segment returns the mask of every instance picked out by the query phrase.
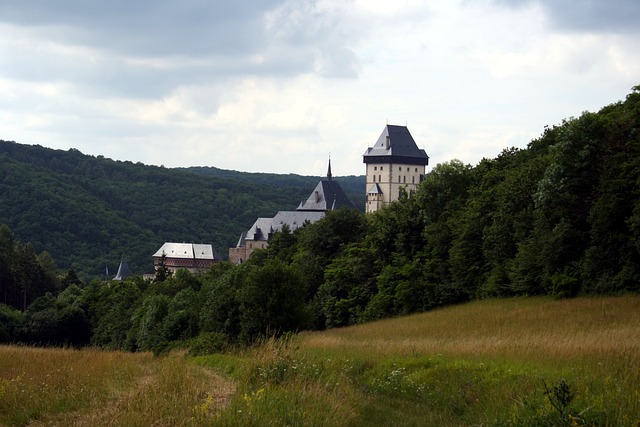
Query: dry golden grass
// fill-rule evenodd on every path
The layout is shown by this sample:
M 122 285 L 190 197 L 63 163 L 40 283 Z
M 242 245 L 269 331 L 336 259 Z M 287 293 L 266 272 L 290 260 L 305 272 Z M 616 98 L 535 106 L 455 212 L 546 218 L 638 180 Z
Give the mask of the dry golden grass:
M 193 365 L 183 355 L 175 354 L 155 359 L 150 353 L 129 353 L 101 351 L 93 349 L 74 350 L 66 349 L 47 349 L 7 346 L 0 346 L 0 425 L 20 425 L 129 426 L 205 424 L 221 409 L 229 403 L 230 396 L 235 392 L 235 384 L 202 367 Z
M 548 363 L 569 361 L 576 358 L 589 359 L 596 362 L 621 357 L 640 366 L 640 297 L 630 295 L 619 297 L 586 298 L 554 301 L 544 298 L 522 298 L 510 300 L 487 300 L 465 305 L 446 308 L 425 313 L 323 332 L 302 334 L 302 345 L 309 348 L 337 349 L 387 355 L 426 354 L 441 354 L 487 358 L 499 358 Z
M 359 362 L 365 369 L 353 378 L 371 392 L 357 425 L 391 425 L 393 411 L 402 408 L 398 414 L 409 425 L 418 425 L 428 418 L 435 425 L 590 425 L 640 426 L 640 296 L 627 295 L 619 297 L 580 298 L 567 300 L 552 300 L 548 298 L 523 298 L 479 301 L 420 314 L 327 331 L 300 334 L 300 351 L 333 361 L 342 360 L 345 364 Z M 544 387 L 557 385 L 560 378 L 565 378 L 574 397 L 564 414 L 551 406 Z M 411 404 L 411 395 L 419 396 L 424 402 Z

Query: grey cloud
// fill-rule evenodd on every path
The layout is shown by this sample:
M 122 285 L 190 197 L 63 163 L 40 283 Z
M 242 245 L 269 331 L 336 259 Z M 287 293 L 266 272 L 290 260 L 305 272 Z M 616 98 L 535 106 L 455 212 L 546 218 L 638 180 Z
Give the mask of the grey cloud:
M 10 0 L 0 3 L 0 21 L 18 25 L 43 28 L 58 41 L 64 43 L 78 43 L 85 46 L 94 47 L 131 55 L 198 54 L 223 53 L 229 55 L 257 51 L 264 43 L 265 38 L 263 22 L 263 14 L 279 5 L 283 0 L 249 0 L 228 2 L 224 1 L 182 0 L 130 1 L 126 0 L 98 1 L 68 0 L 52 2 L 43 2 L 35 0 Z
M 496 3 L 517 7 L 534 3 L 538 3 L 542 5 L 552 26 L 558 30 L 586 32 L 627 33 L 640 33 L 640 0 L 610 0 L 606 1 L 598 0 L 495 0 Z
M 0 59 L 3 76 L 26 81 L 67 81 L 100 95 L 143 97 L 157 97 L 178 86 L 205 84 L 243 75 L 284 76 L 315 72 L 327 77 L 354 77 L 358 72 L 358 59 L 348 46 L 359 34 L 351 30 L 343 10 L 321 10 L 315 0 L 301 1 L 273 0 L 213 1 L 201 0 L 111 1 L 63 0 L 55 2 L 42 2 L 35 0 L 9 0 L 0 2 L 0 23 L 24 29 L 34 40 L 87 49 L 96 54 L 89 59 L 73 53 L 43 48 L 23 50 L 18 46 L 9 46 Z

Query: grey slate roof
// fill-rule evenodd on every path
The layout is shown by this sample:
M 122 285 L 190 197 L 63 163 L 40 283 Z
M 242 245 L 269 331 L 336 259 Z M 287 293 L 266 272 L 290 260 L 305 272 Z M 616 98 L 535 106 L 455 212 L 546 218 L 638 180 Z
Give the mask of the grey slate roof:
M 312 223 L 324 217 L 324 211 L 280 211 L 272 218 L 259 218 L 248 231 L 243 241 L 248 240 L 257 241 L 262 240 L 267 241 L 273 233 L 282 230 L 283 225 L 287 225 L 292 232 L 303 225 L 308 221 Z
M 319 211 L 334 210 L 342 208 L 355 209 L 352 202 L 348 198 L 339 184 L 329 178 L 320 181 L 307 199 L 307 200 L 300 203 L 296 210 L 299 211 Z
M 307 223 L 305 222 L 313 223 L 324 217 L 325 211 L 343 208 L 350 208 L 355 209 L 354 205 L 348 198 L 339 184 L 332 180 L 331 163 L 329 159 L 329 164 L 327 172 L 327 179 L 321 180 L 306 201 L 301 202 L 296 211 L 280 211 L 272 218 L 258 218 L 249 230 L 241 235 L 236 247 L 244 247 L 246 240 L 255 241 L 268 241 L 273 233 L 281 231 L 283 226 L 287 225 L 291 232 Z
M 210 244 L 177 243 L 170 242 L 166 242 L 152 257 L 161 257 L 163 253 L 169 258 L 203 259 L 209 259 L 211 260 L 219 258 Z
M 420 165 L 427 165 L 429 157 L 424 149 L 419 149 L 406 126 L 386 125 L 381 135 L 373 147 L 369 147 L 363 155 L 363 163 L 398 163 Z
M 367 193 L 370 194 L 381 194 L 383 193 L 382 190 L 378 184 L 379 183 L 374 183 L 369 189 Z

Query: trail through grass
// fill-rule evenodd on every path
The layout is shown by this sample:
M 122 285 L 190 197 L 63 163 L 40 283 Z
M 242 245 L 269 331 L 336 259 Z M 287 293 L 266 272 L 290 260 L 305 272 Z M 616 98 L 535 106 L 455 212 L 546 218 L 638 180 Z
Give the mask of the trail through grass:
M 0 346 L 0 425 L 23 425 L 42 426 L 47 425 L 106 426 L 193 425 L 204 424 L 226 405 L 235 391 L 235 383 L 214 372 L 195 365 L 182 355 L 174 354 L 157 358 L 148 353 L 137 353 L 105 352 L 97 350 L 44 349 L 8 346 Z
M 410 316 L 351 327 L 270 339 L 247 350 L 194 358 L 175 353 L 164 357 L 86 349 L 81 351 L 0 346 L 0 425 L 184 426 L 470 426 L 640 426 L 640 296 L 564 299 L 530 298 L 481 301 Z
M 233 425 L 239 419 L 243 425 L 287 425 L 410 426 L 488 426 L 589 425 L 640 426 L 640 296 L 585 298 L 559 301 L 542 298 L 482 301 L 421 314 L 346 328 L 302 334 L 288 339 L 270 340 L 255 350 L 234 359 L 216 356 L 202 358 L 199 362 L 234 372 L 240 383 L 240 391 L 217 420 L 222 425 Z

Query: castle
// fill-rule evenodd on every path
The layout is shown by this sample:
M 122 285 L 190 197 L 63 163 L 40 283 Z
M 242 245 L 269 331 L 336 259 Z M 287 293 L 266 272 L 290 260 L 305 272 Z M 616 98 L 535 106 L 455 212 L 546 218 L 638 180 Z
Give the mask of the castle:
M 429 158 L 424 149 L 419 149 L 406 126 L 386 125 L 377 142 L 364 153 L 363 161 L 366 165 L 366 189 L 367 193 L 365 211 L 370 214 L 398 199 L 402 188 L 409 194 L 413 193 L 424 178 Z M 319 182 L 308 198 L 300 204 L 295 211 L 280 211 L 272 218 L 258 218 L 249 230 L 242 233 L 236 246 L 229 249 L 229 262 L 236 264 L 241 263 L 249 258 L 255 250 L 266 248 L 273 233 L 281 230 L 286 225 L 291 232 L 307 223 L 312 223 L 324 217 L 326 211 L 342 208 L 355 208 L 338 183 L 332 180 L 330 160 L 327 177 Z
M 398 199 L 401 187 L 410 194 L 415 191 L 424 178 L 429 158 L 424 149 L 419 149 L 406 126 L 387 125 L 373 147 L 369 147 L 363 156 L 363 161 L 366 165 L 366 185 L 367 191 L 365 212 L 371 213 Z
M 331 165 L 329 160 L 327 177 L 319 182 L 307 199 L 302 201 L 295 211 L 280 211 L 272 218 L 258 218 L 249 230 L 242 233 L 236 246 L 229 249 L 229 261 L 237 265 L 247 260 L 256 249 L 265 249 L 272 234 L 287 226 L 291 232 L 307 223 L 312 223 L 324 217 L 326 211 L 343 208 L 354 209 L 356 208 L 348 198 L 339 184 L 332 180 Z

